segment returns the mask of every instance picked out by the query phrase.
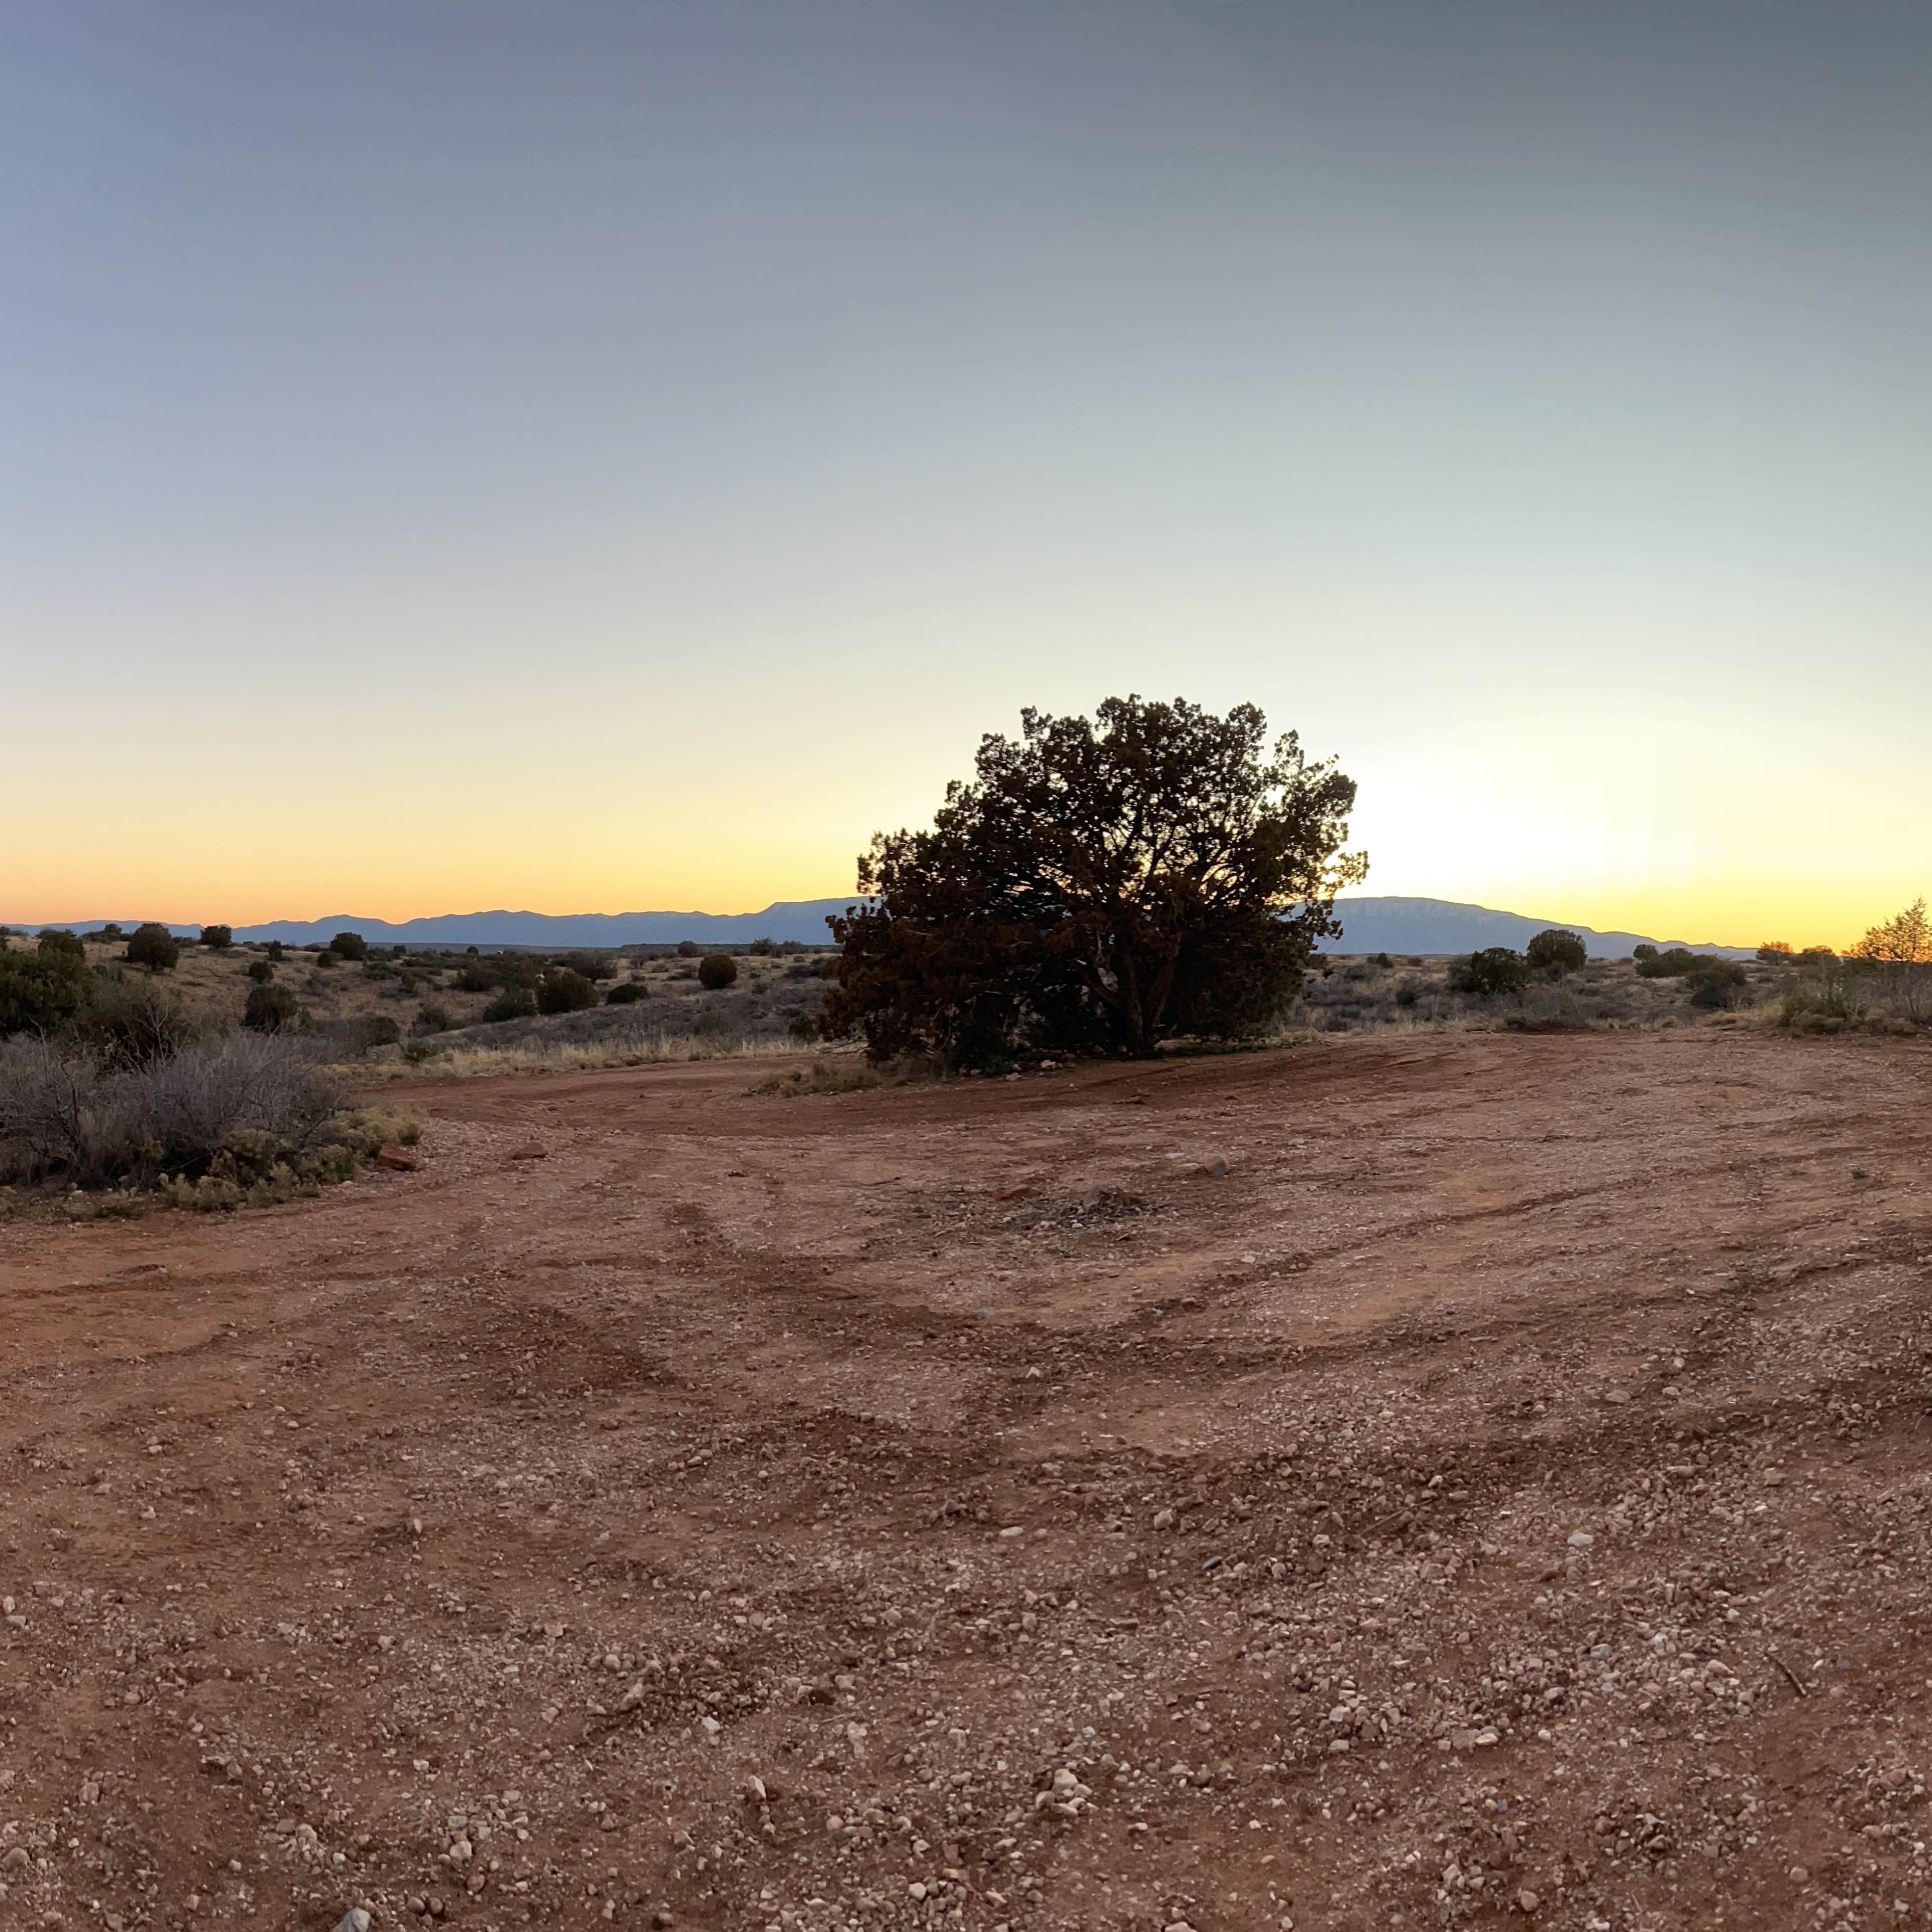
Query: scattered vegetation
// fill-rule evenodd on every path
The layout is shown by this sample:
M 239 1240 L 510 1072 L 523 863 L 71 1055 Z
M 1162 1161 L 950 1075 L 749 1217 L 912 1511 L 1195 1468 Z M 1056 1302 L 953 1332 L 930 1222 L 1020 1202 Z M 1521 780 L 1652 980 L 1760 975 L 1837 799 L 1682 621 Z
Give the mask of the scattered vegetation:
M 697 970 L 699 985 L 708 992 L 722 991 L 734 985 L 739 975 L 736 962 L 728 955 L 714 954 L 703 958 Z

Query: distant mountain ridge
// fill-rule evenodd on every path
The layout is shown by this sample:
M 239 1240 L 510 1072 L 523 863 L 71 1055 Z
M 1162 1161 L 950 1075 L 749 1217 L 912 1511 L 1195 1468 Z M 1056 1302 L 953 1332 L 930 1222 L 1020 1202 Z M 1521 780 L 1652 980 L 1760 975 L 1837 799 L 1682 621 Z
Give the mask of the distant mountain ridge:
M 820 945 L 830 943 L 825 919 L 844 911 L 854 898 L 776 902 L 760 912 L 733 914 L 664 911 L 554 916 L 505 910 L 416 919 L 398 923 L 347 914 L 312 921 L 281 921 L 235 928 L 237 940 L 279 940 L 289 946 L 325 942 L 340 930 L 357 931 L 372 944 L 460 947 L 472 945 L 554 950 L 692 942 L 725 945 L 747 944 L 761 938 Z M 1322 949 L 1330 953 L 1460 954 L 1498 945 L 1520 950 L 1535 933 L 1555 925 L 1577 933 L 1592 958 L 1623 958 L 1640 942 L 1667 947 L 1686 943 L 1490 910 L 1478 905 L 1421 898 L 1355 896 L 1337 901 L 1344 934 Z M 1702 945 L 1692 950 L 1748 958 L 1754 948 Z M 63 922 L 73 931 L 91 931 L 110 922 Z M 185 937 L 198 934 L 200 926 L 174 923 L 170 929 Z M 140 921 L 122 918 L 116 922 L 130 932 Z

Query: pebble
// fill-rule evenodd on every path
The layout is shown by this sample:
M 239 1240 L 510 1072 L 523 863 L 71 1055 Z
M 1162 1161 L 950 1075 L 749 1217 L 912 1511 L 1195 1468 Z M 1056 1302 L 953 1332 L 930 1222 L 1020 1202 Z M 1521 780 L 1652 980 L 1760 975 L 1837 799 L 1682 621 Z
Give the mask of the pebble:
M 369 1932 L 372 1923 L 371 1915 L 361 1906 L 351 1908 L 334 1928 L 334 1932 Z

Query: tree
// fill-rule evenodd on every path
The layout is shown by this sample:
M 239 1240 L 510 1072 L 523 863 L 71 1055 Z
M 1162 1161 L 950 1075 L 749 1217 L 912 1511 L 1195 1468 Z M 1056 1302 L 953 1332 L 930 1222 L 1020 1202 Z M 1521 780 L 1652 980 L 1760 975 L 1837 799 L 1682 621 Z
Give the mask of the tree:
M 727 955 L 716 954 L 701 958 L 698 970 L 700 986 L 708 991 L 722 991 L 736 982 L 739 970 L 735 959 Z
M 1330 762 L 1310 765 L 1292 733 L 1265 752 L 1266 718 L 1248 704 L 1218 717 L 1181 699 L 1170 704 L 1131 697 L 1106 700 L 1092 718 L 1024 711 L 1018 739 L 988 734 L 979 747 L 974 779 L 952 784 L 929 830 L 880 833 L 859 862 L 859 889 L 873 899 L 829 922 L 841 950 L 823 1024 L 829 1037 L 862 1031 L 873 1057 L 935 1052 L 953 1064 L 979 1064 L 1024 1048 L 1148 1052 L 1177 1034 L 1244 1036 L 1264 1030 L 1297 992 L 1317 941 L 1341 932 L 1332 908 L 1336 890 L 1366 876 L 1366 860 L 1342 851 L 1357 788 Z
M 1932 924 L 1922 896 L 1891 920 L 1869 929 L 1852 952 L 1851 958 L 1877 970 L 1885 993 L 1904 1017 L 1920 1023 L 1932 1018 Z
M 1862 939 L 1852 949 L 1851 957 L 1887 964 L 1916 964 L 1932 963 L 1932 919 L 1929 919 L 1923 896 L 1891 920 L 1868 929 Z
M 1761 944 L 1756 950 L 1756 957 L 1760 963 L 1774 964 L 1790 964 L 1794 959 L 1793 950 L 1790 942 L 1768 940 Z
M 344 931 L 335 934 L 328 944 L 328 950 L 340 959 L 362 962 L 368 958 L 369 949 L 366 940 L 362 934 L 351 931 Z
M 1506 947 L 1494 947 L 1476 951 L 1450 975 L 1450 989 L 1486 998 L 1520 992 L 1530 977 L 1531 967 L 1524 956 Z
M 1587 949 L 1580 935 L 1565 929 L 1550 928 L 1533 936 L 1525 949 L 1524 959 L 1529 970 L 1558 980 L 1582 968 L 1587 962 Z
M 147 922 L 140 926 L 128 940 L 124 956 L 129 963 L 144 967 L 152 974 L 174 969 L 178 961 L 182 944 L 164 926 L 157 922 Z
M 216 950 L 224 950 L 233 946 L 232 928 L 225 924 L 206 925 L 202 929 L 200 942 L 203 946 Z

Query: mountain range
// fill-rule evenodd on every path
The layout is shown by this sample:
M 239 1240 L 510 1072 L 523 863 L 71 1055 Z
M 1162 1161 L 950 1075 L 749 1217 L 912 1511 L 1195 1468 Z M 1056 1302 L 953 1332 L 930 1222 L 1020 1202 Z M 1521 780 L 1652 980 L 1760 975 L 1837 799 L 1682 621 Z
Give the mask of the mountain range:
M 611 947 L 639 944 L 744 944 L 760 938 L 821 945 L 828 943 L 826 918 L 844 910 L 850 899 L 776 902 L 760 912 L 732 915 L 681 911 L 564 915 L 500 910 L 416 919 L 398 923 L 349 914 L 310 921 L 280 921 L 236 928 L 235 938 L 301 945 L 325 942 L 338 931 L 354 930 L 372 944 L 462 948 L 471 945 L 549 950 Z M 1360 895 L 1337 901 L 1345 932 L 1322 950 L 1336 954 L 1456 955 L 1498 945 L 1520 950 L 1535 933 L 1558 923 L 1580 936 L 1592 958 L 1622 958 L 1641 942 L 1666 948 L 1687 942 L 1589 927 L 1433 898 Z M 1753 948 L 1703 945 L 1694 950 L 1748 958 Z M 93 931 L 109 921 L 64 922 L 74 931 Z M 199 926 L 172 924 L 170 929 L 185 937 L 199 934 Z M 140 921 L 124 919 L 115 922 L 130 932 Z

